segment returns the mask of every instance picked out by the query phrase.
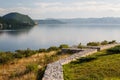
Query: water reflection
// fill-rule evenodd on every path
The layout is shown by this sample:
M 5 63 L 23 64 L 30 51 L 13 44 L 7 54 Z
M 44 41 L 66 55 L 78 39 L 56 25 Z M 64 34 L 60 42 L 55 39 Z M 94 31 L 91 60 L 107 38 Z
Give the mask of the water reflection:
M 28 48 L 35 49 L 44 48 L 48 48 L 50 46 L 57 46 L 65 43 L 70 45 L 79 44 L 80 42 L 84 44 L 90 41 L 97 41 L 110 40 L 115 40 L 119 41 L 120 39 L 119 35 L 120 33 L 120 25 L 108 25 L 88 24 L 84 25 L 76 24 L 44 24 L 45 25 L 39 24 L 41 25 L 37 25 L 37 26 L 25 29 L 18 30 L 4 31 L 0 31 L 0 50 L 4 50 L 6 51 L 11 50 L 9 51 L 13 50 L 13 51 L 17 49 L 24 49 Z
M 5 30 L 0 30 L 0 35 L 7 34 L 8 35 L 17 36 L 23 34 L 28 34 L 33 27 L 29 26 L 24 27 L 26 28 L 21 28 L 17 29 L 19 28 L 15 29 L 11 29 Z

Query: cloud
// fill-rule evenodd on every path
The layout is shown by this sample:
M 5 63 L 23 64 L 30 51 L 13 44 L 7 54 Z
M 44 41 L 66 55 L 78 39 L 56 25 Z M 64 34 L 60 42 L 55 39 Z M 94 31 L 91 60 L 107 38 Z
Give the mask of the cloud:
M 4 12 L 6 10 L 4 8 L 0 8 L 0 13 Z
M 93 1 L 87 1 L 79 2 L 81 1 L 75 2 L 39 2 L 35 3 L 37 2 L 30 4 L 34 6 L 29 7 L 24 5 L 22 5 L 20 3 L 20 7 L 10 8 L 6 8 L 4 9 L 0 8 L 0 14 L 4 12 L 5 13 L 12 12 L 10 11 L 14 12 L 12 11 L 17 12 L 19 12 L 30 15 L 31 16 L 34 18 L 59 18 L 64 17 L 64 18 L 68 17 L 66 18 L 77 17 L 97 17 L 112 16 L 120 16 L 120 3 L 105 2 L 103 1 L 95 1 L 91 0 Z
M 11 12 L 17 12 L 26 13 L 31 10 L 29 9 L 31 8 L 23 7 L 17 7 L 13 8 L 4 8 L 2 12 L 0 12 L 5 14 Z
M 50 3 L 44 2 L 38 2 L 33 4 L 36 6 L 44 8 L 49 7 L 52 7 L 62 5 L 60 2 L 48 2 Z
M 85 11 L 89 10 L 94 11 L 104 10 L 102 11 L 107 10 L 119 11 L 120 7 L 119 9 L 120 5 L 119 4 L 115 5 L 117 4 L 110 3 L 106 3 L 101 1 L 101 2 L 92 1 L 88 1 L 86 2 L 80 2 L 66 3 L 57 2 L 51 3 L 46 3 L 48 2 L 44 3 L 46 2 L 42 3 L 44 2 L 39 3 L 35 3 L 35 7 L 36 5 L 38 9 L 39 8 L 44 11 L 48 12 L 49 11 L 54 12 L 59 11 L 57 12 L 62 11 L 74 11 L 87 10 Z

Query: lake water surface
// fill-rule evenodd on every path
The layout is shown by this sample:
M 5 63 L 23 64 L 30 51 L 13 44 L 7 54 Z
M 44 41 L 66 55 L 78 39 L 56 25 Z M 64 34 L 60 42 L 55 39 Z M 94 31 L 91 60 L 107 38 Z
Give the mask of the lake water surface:
M 0 30 L 0 51 L 13 51 L 19 49 L 25 49 L 29 48 L 32 49 L 47 48 L 51 46 L 57 46 L 61 44 L 77 45 L 77 44 L 81 43 L 86 44 L 87 42 L 94 41 L 112 40 L 116 40 L 119 41 L 120 39 L 120 24 L 110 24 L 106 25 L 102 24 L 88 24 L 84 25 L 78 24 L 44 24 L 40 24 L 36 26 L 28 29 L 16 30 Z

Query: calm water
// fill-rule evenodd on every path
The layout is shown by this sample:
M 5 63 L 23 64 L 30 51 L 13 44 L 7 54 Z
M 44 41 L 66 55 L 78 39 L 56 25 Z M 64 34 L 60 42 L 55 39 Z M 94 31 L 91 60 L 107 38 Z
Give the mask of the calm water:
M 91 24 L 87 25 L 73 24 L 48 24 L 44 25 L 38 25 L 32 28 L 21 30 L 8 30 L 0 31 L 0 50 L 3 51 L 13 51 L 19 49 L 25 49 L 30 48 L 32 49 L 47 48 L 51 46 L 57 46 L 61 44 L 65 44 L 74 45 L 81 43 L 80 42 L 84 44 L 90 41 L 96 41 L 111 40 L 115 40 L 119 41 L 120 39 L 120 25 L 116 24 L 104 25 L 96 25 Z

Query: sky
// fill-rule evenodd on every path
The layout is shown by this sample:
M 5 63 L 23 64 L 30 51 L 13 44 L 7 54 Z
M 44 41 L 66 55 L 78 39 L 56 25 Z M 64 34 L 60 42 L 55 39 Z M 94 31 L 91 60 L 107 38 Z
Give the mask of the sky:
M 120 0 L 0 0 L 0 16 L 2 16 L 8 13 L 13 12 L 17 12 L 28 15 L 34 19 L 38 19 L 55 18 L 93 18 L 98 17 L 96 18 L 101 17 L 120 17 Z

